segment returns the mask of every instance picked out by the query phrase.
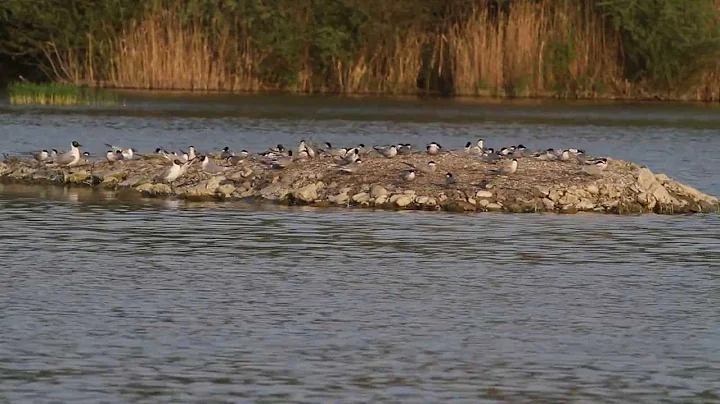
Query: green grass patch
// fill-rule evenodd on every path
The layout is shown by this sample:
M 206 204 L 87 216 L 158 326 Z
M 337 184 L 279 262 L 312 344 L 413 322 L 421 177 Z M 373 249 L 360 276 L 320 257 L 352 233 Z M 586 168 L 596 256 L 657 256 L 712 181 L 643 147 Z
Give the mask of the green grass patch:
M 117 104 L 118 100 L 116 94 L 110 91 L 93 89 L 70 84 L 48 83 L 15 82 L 8 85 L 9 100 L 11 104 L 20 105 L 48 105 L 61 106 L 84 105 L 112 105 Z

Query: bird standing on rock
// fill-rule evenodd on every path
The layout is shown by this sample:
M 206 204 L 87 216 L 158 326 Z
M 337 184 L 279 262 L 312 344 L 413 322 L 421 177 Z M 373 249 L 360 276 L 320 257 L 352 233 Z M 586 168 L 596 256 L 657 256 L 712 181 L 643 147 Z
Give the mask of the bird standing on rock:
M 71 150 L 67 152 L 57 155 L 53 162 L 57 165 L 69 167 L 77 165 L 81 159 L 81 154 L 80 149 L 81 145 L 76 141 L 72 141 L 71 146 Z
M 170 183 L 178 179 L 182 175 L 184 171 L 182 165 L 183 164 L 179 159 L 175 159 L 170 167 L 167 168 L 154 179 L 158 180 L 162 180 L 161 181 Z

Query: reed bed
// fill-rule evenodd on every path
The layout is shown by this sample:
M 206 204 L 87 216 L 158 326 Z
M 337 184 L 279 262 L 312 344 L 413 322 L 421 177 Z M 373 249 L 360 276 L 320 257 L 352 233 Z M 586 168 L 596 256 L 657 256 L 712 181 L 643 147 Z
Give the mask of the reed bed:
M 393 94 L 411 94 L 423 91 L 474 96 L 587 98 L 646 98 L 652 95 L 652 83 L 626 81 L 622 59 L 623 49 L 619 36 L 597 11 L 592 1 L 514 0 L 499 10 L 491 11 L 484 0 L 477 0 L 471 13 L 448 17 L 446 23 L 425 31 L 417 27 L 370 41 L 361 41 L 351 54 L 321 60 L 311 54 L 310 45 L 304 44 L 290 66 L 277 55 L 278 49 L 261 46 L 253 36 L 250 23 L 239 15 L 224 19 L 189 17 L 175 8 L 154 9 L 101 38 L 88 34 L 88 46 L 80 51 L 50 43 L 45 51 L 58 81 L 101 87 L 205 91 L 269 91 Z M 720 100 L 720 62 L 702 74 L 700 83 L 663 95 L 672 98 Z
M 465 21 L 452 25 L 447 35 L 452 70 L 456 94 L 468 95 L 523 96 L 571 96 L 590 97 L 604 95 L 608 87 L 622 80 L 622 66 L 618 65 L 619 41 L 588 4 L 565 2 L 561 5 L 547 1 L 540 3 L 521 1 L 512 3 L 509 9 L 491 17 L 487 9 L 475 10 Z
M 47 105 L 60 106 L 83 105 L 111 105 L 117 103 L 117 96 L 111 92 L 80 87 L 72 84 L 17 82 L 9 84 L 8 89 L 10 103 L 18 105 Z

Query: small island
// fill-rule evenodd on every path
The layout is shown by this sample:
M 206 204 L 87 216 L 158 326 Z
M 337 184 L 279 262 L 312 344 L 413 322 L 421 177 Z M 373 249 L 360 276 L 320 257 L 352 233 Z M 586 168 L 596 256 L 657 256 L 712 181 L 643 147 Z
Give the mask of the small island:
M 0 181 L 7 183 L 40 184 L 99 188 L 140 194 L 147 197 L 198 200 L 244 200 L 259 203 L 268 202 L 287 205 L 329 206 L 388 209 L 440 210 L 452 212 L 551 212 L 566 213 L 589 212 L 620 214 L 636 214 L 643 213 L 674 214 L 720 212 L 720 201 L 689 186 L 630 162 L 608 158 L 606 168 L 598 172 L 588 171 L 584 163 L 577 159 L 548 161 L 529 156 L 518 158 L 517 171 L 504 173 L 501 167 L 507 160 L 489 161 L 475 156 L 446 152 L 431 156 L 423 152 L 387 158 L 373 151 L 362 157 L 362 163 L 355 171 L 343 170 L 332 155 L 320 153 L 314 158 L 286 160 L 281 167 L 261 157 L 250 157 L 228 161 L 212 159 L 217 172 L 208 173 L 199 161 L 187 164 L 187 170 L 176 180 L 168 182 L 158 176 L 173 163 L 165 156 L 154 154 L 118 161 L 83 162 L 73 167 L 61 167 L 30 160 L 10 158 L 0 163 Z M 436 162 L 436 169 L 431 172 L 410 168 L 426 165 L 430 161 Z M 413 170 L 416 176 L 409 180 L 400 174 Z M 452 173 L 452 180 L 447 181 L 447 173 Z

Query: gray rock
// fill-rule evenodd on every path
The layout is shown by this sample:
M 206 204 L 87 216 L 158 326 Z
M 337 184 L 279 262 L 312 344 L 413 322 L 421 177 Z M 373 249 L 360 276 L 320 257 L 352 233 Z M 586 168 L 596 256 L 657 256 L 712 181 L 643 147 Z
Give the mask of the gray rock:
M 315 201 L 318 197 L 318 186 L 314 183 L 312 183 L 298 189 L 294 193 L 295 197 L 300 200 L 306 202 L 306 203 Z
M 564 193 L 563 191 L 556 189 L 551 189 L 549 192 L 547 197 L 554 202 L 557 202 L 563 197 Z
M 373 185 L 370 189 L 370 195 L 372 198 L 376 198 L 380 196 L 384 196 L 388 195 L 388 191 L 383 187 L 379 185 Z
M 490 203 L 485 206 L 485 208 L 489 211 L 498 211 L 502 210 L 502 205 L 501 205 L 498 203 Z
M 587 199 L 582 199 L 582 200 L 574 205 L 577 210 L 580 211 L 590 211 L 594 209 L 596 205 L 594 203 Z
M 533 187 L 532 191 L 534 196 L 542 198 L 546 197 L 550 194 L 550 190 L 547 186 L 543 186 L 540 185 Z
M 485 190 L 480 190 L 474 195 L 478 198 L 491 198 L 493 195 L 493 193 L 489 191 Z

